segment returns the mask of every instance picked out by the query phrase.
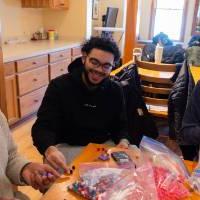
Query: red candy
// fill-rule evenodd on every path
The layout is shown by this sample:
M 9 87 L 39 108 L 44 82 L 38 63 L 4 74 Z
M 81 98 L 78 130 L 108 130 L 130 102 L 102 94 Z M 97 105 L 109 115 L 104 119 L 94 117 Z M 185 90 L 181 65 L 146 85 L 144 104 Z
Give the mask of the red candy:
M 186 197 L 189 195 L 189 191 L 188 190 L 184 185 L 184 179 L 183 177 L 174 175 L 169 171 L 163 168 L 159 167 L 153 167 L 155 181 L 157 189 L 159 199 L 162 200 L 178 200 Z

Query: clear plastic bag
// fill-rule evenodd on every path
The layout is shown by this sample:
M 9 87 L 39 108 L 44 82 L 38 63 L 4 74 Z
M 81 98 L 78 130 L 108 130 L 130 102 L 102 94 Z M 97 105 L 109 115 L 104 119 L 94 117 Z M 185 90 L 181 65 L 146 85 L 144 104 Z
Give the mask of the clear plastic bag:
M 192 173 L 190 179 L 189 177 L 189 182 L 192 188 L 200 195 L 200 150 L 199 153 L 199 159 L 198 163 L 196 167 Z
M 189 179 L 189 173 L 182 159 L 163 144 L 157 141 L 152 139 L 145 136 L 144 136 L 140 144 L 140 148 L 141 152 L 145 155 L 150 159 L 154 166 L 162 167 L 167 169 L 171 171 L 173 173 L 179 176 L 181 176 L 187 179 L 188 177 Z
M 151 166 L 148 162 L 146 164 L 136 169 L 134 173 L 132 173 L 120 180 L 115 184 L 106 192 L 102 195 L 100 199 L 103 200 L 157 200 L 157 193 L 155 184 L 154 179 L 153 171 Z
M 102 163 L 84 163 L 80 165 L 79 174 L 80 172 L 80 180 L 75 182 L 71 185 L 70 185 L 68 189 L 73 191 L 88 199 L 95 200 L 99 199 L 101 196 L 107 189 L 112 187 L 117 182 L 130 174 L 130 170 L 117 168 L 118 167 L 111 167 L 106 164 Z

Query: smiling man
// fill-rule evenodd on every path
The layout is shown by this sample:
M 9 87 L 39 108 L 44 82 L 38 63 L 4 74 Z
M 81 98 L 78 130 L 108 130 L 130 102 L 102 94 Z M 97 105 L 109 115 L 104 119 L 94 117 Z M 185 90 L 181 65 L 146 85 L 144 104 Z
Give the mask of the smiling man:
M 84 55 L 82 58 L 83 65 L 79 67 L 74 68 L 73 72 L 68 74 L 63 75 L 51 81 L 47 90 L 40 108 L 38 112 L 38 117 L 32 129 L 32 135 L 34 144 L 45 157 L 46 161 L 52 165 L 55 169 L 62 168 L 67 171 L 66 162 L 70 163 L 83 147 L 89 143 L 103 143 L 116 144 L 123 148 L 128 148 L 129 143 L 128 139 L 125 106 L 122 90 L 118 84 L 110 80 L 109 76 L 113 66 L 120 58 L 120 53 L 116 43 L 105 38 L 94 37 L 85 43 L 82 48 Z

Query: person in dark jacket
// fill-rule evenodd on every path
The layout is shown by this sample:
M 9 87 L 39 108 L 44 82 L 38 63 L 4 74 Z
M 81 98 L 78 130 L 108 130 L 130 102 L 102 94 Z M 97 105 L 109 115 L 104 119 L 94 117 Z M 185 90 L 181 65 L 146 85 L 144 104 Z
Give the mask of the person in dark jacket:
M 73 72 L 61 76 L 51 81 L 49 85 L 41 105 L 38 112 L 38 117 L 32 129 L 32 135 L 34 144 L 39 151 L 54 168 L 61 168 L 67 171 L 66 162 L 70 163 L 77 154 L 81 151 L 83 147 L 89 143 L 104 143 L 111 140 L 120 147 L 124 148 L 128 148 L 129 143 L 127 129 L 127 123 L 124 99 L 121 87 L 115 82 L 110 80 L 109 77 L 113 65 L 120 57 L 120 53 L 116 43 L 105 38 L 93 37 L 82 46 L 86 55 L 82 58 L 84 63 L 83 67 L 73 68 Z
M 181 134 L 183 138 L 184 144 L 191 148 L 190 155 L 191 158 L 195 158 L 198 154 L 198 151 L 200 143 L 200 80 L 195 87 L 185 112 L 184 117 L 182 123 Z

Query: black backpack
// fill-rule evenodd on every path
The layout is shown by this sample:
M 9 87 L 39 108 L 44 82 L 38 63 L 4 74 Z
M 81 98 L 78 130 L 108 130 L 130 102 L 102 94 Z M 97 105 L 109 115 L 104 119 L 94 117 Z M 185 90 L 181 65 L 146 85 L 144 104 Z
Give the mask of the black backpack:
M 149 113 L 147 109 L 146 105 L 143 99 L 141 89 L 140 80 L 137 69 L 136 65 L 131 64 L 127 67 L 126 67 L 114 76 L 113 79 L 118 82 L 119 82 L 123 89 L 124 94 L 125 98 L 127 112 L 128 124 L 128 130 L 131 144 L 139 145 L 143 135 L 156 139 L 158 135 L 158 130 L 154 121 L 152 117 Z

